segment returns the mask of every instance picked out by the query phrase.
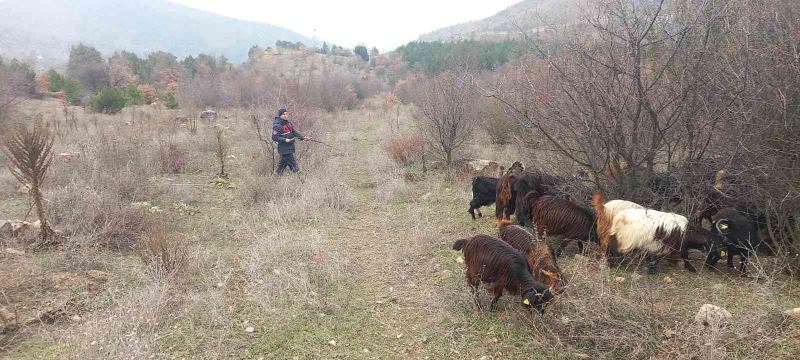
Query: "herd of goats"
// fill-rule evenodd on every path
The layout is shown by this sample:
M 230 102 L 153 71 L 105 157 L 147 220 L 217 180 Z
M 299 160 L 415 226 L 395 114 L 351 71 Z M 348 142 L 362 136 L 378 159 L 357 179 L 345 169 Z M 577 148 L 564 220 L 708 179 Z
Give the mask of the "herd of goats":
M 495 203 L 500 236 L 479 235 L 453 243 L 453 250 L 463 251 L 467 282 L 471 288 L 479 308 L 478 288 L 483 282 L 495 296 L 489 308 L 493 308 L 504 291 L 522 296 L 522 305 L 543 312 L 546 305 L 553 297 L 563 291 L 566 282 L 556 260 L 569 241 L 577 241 L 579 251 L 583 251 L 583 242 L 591 242 L 599 245 L 601 256 L 605 256 L 611 265 L 616 265 L 622 256 L 635 252 L 644 254 L 649 274 L 655 273 L 659 259 L 680 255 L 685 269 L 692 272 L 696 271 L 689 261 L 689 249 L 706 252 L 706 266 L 713 267 L 724 255 L 732 268 L 734 255 L 740 257 L 740 273 L 745 274 L 749 255 L 755 251 L 757 239 L 753 220 L 734 207 L 718 207 L 706 210 L 704 215 L 711 221 L 711 230 L 704 229 L 700 223 L 678 214 L 650 209 L 631 201 L 623 200 L 606 201 L 604 193 L 593 193 L 591 208 L 558 195 L 558 178 L 536 171 L 526 171 L 521 163 L 516 162 L 499 178 L 481 176 L 475 177 L 472 182 L 473 197 L 468 210 L 474 220 L 482 215 L 479 208 Z M 551 238 L 552 247 L 542 240 L 545 236 Z M 513 213 L 517 224 L 510 220 Z

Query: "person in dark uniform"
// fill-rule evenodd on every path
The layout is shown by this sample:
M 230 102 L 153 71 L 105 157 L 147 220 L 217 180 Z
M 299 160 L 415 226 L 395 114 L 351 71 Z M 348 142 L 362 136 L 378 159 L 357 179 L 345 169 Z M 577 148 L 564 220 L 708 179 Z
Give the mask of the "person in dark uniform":
M 312 139 L 304 135 L 294 128 L 293 124 L 288 119 L 289 113 L 285 108 L 280 108 L 273 122 L 272 140 L 277 142 L 277 147 L 280 157 L 280 161 L 277 170 L 277 175 L 282 175 L 287 167 L 293 172 L 297 173 L 300 170 L 294 157 L 295 147 L 294 142 L 298 139 L 305 141 Z

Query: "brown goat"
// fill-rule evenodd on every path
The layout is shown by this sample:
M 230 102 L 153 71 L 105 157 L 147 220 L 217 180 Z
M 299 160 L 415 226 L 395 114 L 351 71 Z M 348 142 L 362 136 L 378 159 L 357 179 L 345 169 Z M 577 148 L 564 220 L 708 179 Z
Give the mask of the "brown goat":
M 524 171 L 523 165 L 515 161 L 504 175 L 500 177 L 497 183 L 497 187 L 495 204 L 496 208 L 496 217 L 498 222 L 506 219 L 510 219 L 510 215 L 514 212 L 513 185 L 517 176 Z
M 535 191 L 530 191 L 525 195 L 523 206 L 528 210 L 519 212 L 529 220 L 523 223 L 531 223 L 539 236 L 549 236 L 559 239 L 560 245 L 556 252 L 558 256 L 571 240 L 578 240 L 579 251 L 583 252 L 583 242 L 588 241 L 597 243 L 597 233 L 595 227 L 596 219 L 595 212 L 591 209 L 568 200 L 549 195 L 541 195 Z
M 490 306 L 491 311 L 505 290 L 512 294 L 521 294 L 523 306 L 536 308 L 540 313 L 544 313 L 544 307 L 552 299 L 553 295 L 549 288 L 532 277 L 525 258 L 520 252 L 501 240 L 487 235 L 477 235 L 470 239 L 459 239 L 453 245 L 453 250 L 463 250 L 466 269 L 466 279 L 471 288 L 475 298 L 476 305 L 481 308 L 478 296 L 478 288 L 481 282 L 486 283 L 494 296 Z
M 511 246 L 525 255 L 529 267 L 534 278 L 548 286 L 557 294 L 562 292 L 566 282 L 556 261 L 556 257 L 551 247 L 525 228 L 517 225 L 509 225 L 502 228 L 500 232 L 500 238 Z

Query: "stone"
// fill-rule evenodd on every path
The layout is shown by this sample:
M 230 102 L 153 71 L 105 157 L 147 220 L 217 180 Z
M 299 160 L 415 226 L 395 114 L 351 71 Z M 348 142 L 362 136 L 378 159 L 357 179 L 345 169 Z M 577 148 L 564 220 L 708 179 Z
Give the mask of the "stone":
M 23 233 L 32 229 L 33 229 L 33 225 L 29 222 L 20 220 L 12 220 L 11 223 L 12 237 L 14 237 L 18 236 Z
M 733 315 L 725 309 L 712 304 L 703 304 L 696 315 L 694 320 L 696 324 L 706 327 L 717 328 L 723 328 L 728 325 Z
M 663 278 L 665 279 L 663 279 L 665 283 L 672 283 L 673 281 L 673 279 L 671 277 L 667 276 L 665 277 Z
M 76 159 L 80 157 L 80 153 L 76 153 L 62 152 L 63 153 L 59 153 L 55 156 L 63 162 L 70 162 L 74 159 Z
M 623 277 L 616 277 L 614 280 L 618 283 L 622 283 L 626 281 L 627 280 Z
M 20 194 L 27 194 L 29 193 L 31 189 L 30 185 L 26 184 L 25 184 L 21 186 L 20 186 L 17 191 Z
M 6 220 L 0 220 L 0 238 L 9 238 L 13 236 L 12 224 L 10 221 Z
M 200 118 L 203 119 L 216 120 L 218 117 L 218 113 L 212 110 L 206 110 L 200 113 Z
M 254 327 L 250 326 L 246 328 L 245 327 L 245 332 L 250 333 L 254 333 L 255 330 Z
M 337 344 L 335 340 L 331 340 L 327 343 L 331 346 L 336 346 Z
M 498 163 L 494 161 L 482 159 L 465 159 L 461 165 L 461 168 L 464 174 L 470 176 L 497 176 L 500 171 L 500 167 Z
M 787 317 L 798 319 L 800 319 L 800 308 L 792 308 L 794 309 L 785 310 L 783 314 Z
M 6 248 L 5 251 L 5 253 L 18 256 L 25 255 L 25 252 L 20 250 L 18 250 L 11 248 Z
M 4 307 L 0 307 L 0 322 L 5 325 L 6 324 L 12 324 L 16 322 L 16 314 L 10 311 Z

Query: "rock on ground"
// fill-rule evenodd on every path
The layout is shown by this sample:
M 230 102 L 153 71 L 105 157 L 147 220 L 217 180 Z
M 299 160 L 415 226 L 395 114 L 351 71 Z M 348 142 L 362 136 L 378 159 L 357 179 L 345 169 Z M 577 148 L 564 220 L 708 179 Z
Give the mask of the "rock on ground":
M 712 304 L 703 304 L 694 319 L 696 324 L 706 327 L 717 328 L 722 328 L 728 325 L 732 317 L 731 313 L 725 309 Z
M 800 308 L 792 308 L 794 309 L 789 309 L 785 311 L 784 310 L 784 315 L 787 317 L 793 318 L 800 319 Z

